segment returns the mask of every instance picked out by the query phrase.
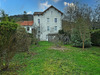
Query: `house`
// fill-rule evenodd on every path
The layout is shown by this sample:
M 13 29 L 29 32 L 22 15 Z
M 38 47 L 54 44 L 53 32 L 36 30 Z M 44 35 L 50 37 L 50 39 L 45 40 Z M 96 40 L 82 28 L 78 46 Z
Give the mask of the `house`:
M 32 33 L 33 25 L 33 21 L 22 21 L 20 22 L 16 22 L 19 24 L 23 27 L 25 28 L 28 33 Z
M 58 33 L 58 31 L 62 29 L 62 23 L 63 13 L 59 10 L 53 6 L 50 6 L 50 7 L 45 10 L 46 11 L 40 12 L 34 12 L 33 16 L 34 20 L 33 18 L 34 24 L 33 26 L 37 28 L 37 33 L 36 37 L 40 39 L 40 41 L 48 41 L 48 35 L 50 34 L 54 34 Z

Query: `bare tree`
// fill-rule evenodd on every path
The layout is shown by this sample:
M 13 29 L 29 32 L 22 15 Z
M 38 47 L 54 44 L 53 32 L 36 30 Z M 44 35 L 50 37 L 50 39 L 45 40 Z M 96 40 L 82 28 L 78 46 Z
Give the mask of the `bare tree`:
M 71 33 L 73 30 L 73 28 L 76 28 L 79 33 L 81 39 L 83 43 L 83 50 L 84 48 L 84 44 L 87 40 L 91 40 L 86 38 L 90 38 L 90 34 L 89 29 L 91 28 L 89 28 L 91 24 L 91 17 L 92 9 L 86 4 L 80 4 L 77 2 L 72 5 L 74 6 L 71 6 L 71 5 L 66 8 L 68 9 L 64 11 L 66 11 L 65 16 L 65 18 L 69 18 L 66 20 L 68 21 L 67 24 L 69 24 Z M 67 29 L 66 27 L 65 29 Z

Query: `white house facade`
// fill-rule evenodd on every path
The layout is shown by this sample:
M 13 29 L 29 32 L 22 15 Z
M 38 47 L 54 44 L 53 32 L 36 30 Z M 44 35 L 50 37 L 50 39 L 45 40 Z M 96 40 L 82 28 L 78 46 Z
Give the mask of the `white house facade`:
M 32 33 L 33 25 L 33 21 L 24 21 L 20 22 L 16 22 L 19 24 L 23 27 L 24 27 L 27 32 L 28 33 Z
M 36 35 L 38 39 L 39 37 L 40 41 L 48 41 L 48 34 L 53 34 L 58 33 L 58 31 L 62 29 L 62 23 L 63 13 L 53 6 L 51 6 L 43 12 L 34 12 L 33 19 L 34 17 L 33 21 L 34 19 L 33 23 L 34 21 L 34 25 L 32 26 L 37 27 L 37 35 Z

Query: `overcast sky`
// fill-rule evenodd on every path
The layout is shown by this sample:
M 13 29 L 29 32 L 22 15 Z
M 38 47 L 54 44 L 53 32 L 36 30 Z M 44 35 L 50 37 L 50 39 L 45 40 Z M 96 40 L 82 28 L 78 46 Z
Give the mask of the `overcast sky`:
M 33 14 L 34 12 L 43 11 L 48 8 L 48 7 L 52 5 L 56 7 L 58 9 L 63 12 L 65 7 L 66 7 L 70 4 L 72 4 L 74 0 L 0 0 L 0 9 L 3 9 L 7 14 L 12 15 L 23 14 L 23 11 L 26 11 L 28 15 L 29 14 Z M 75 0 L 78 1 L 81 3 L 84 3 L 89 5 L 90 7 L 94 8 L 96 4 L 96 0 Z

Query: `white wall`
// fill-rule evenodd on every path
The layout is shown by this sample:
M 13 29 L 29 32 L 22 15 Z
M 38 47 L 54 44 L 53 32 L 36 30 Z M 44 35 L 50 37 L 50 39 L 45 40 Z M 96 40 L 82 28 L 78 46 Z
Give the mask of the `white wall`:
M 21 26 L 25 28 L 25 29 L 28 33 L 32 33 L 32 30 L 33 26 Z M 29 31 L 27 31 L 27 27 L 29 27 Z
M 34 25 L 39 26 L 38 21 L 39 18 L 40 20 L 40 29 L 41 33 L 40 38 L 41 41 L 48 41 L 48 39 L 46 35 L 56 33 L 58 33 L 59 30 L 62 29 L 62 17 L 61 13 L 54 9 L 55 8 L 51 8 L 42 15 L 38 16 L 39 15 L 34 16 Z M 47 26 L 49 26 L 50 30 L 51 31 L 47 31 Z M 54 30 L 54 27 L 57 26 L 57 31 Z M 57 23 L 55 23 L 55 20 L 53 19 L 57 18 Z M 47 22 L 47 18 L 49 18 L 49 22 Z M 52 10 L 52 15 L 51 13 Z

